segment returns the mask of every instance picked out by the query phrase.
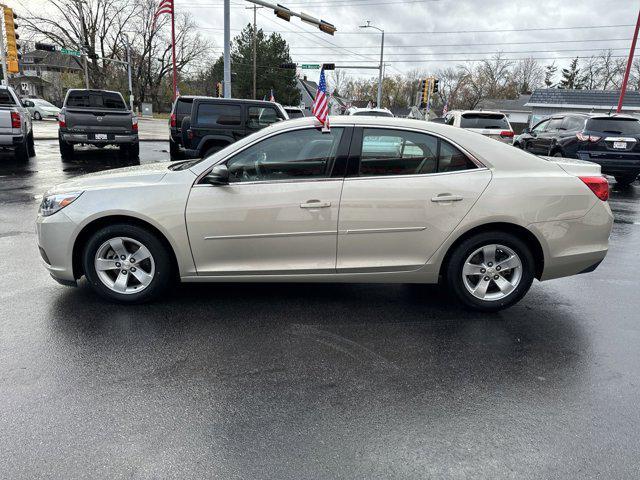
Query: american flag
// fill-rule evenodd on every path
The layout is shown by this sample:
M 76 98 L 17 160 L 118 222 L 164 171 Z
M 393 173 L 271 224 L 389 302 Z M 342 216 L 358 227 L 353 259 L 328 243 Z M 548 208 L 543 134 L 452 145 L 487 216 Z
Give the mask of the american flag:
M 448 110 L 448 100 L 447 100 L 443 108 L 443 111 L 442 116 L 445 116 L 447 114 Z
M 271 102 L 275 102 L 275 98 L 274 93 L 272 88 L 270 91 L 270 96 L 269 101 Z
M 155 24 L 158 16 L 162 14 L 169 14 L 173 15 L 173 0 L 160 0 L 157 8 L 154 14 L 153 22 L 155 26 Z
M 329 129 L 328 107 L 327 88 L 324 69 L 321 69 L 317 92 L 312 109 L 312 113 L 322 124 L 325 129 Z

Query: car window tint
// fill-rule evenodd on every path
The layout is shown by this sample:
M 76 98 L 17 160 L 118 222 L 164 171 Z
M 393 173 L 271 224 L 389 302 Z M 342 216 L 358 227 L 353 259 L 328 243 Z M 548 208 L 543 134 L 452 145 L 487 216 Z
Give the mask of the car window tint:
M 452 114 L 452 116 L 448 117 L 446 121 L 446 124 L 449 125 L 454 125 L 455 118 Z
M 436 169 L 437 147 L 437 138 L 430 135 L 414 132 L 397 130 L 375 129 L 364 129 L 360 167 L 360 176 L 401 175 L 434 173 Z
M 270 137 L 248 148 L 230 159 L 227 163 L 230 175 L 230 182 L 236 182 L 280 180 L 328 177 L 343 133 L 344 128 L 332 128 L 330 133 L 323 133 L 318 129 L 314 128 L 287 132 Z
M 603 132 L 603 133 L 636 135 L 640 134 L 640 122 L 636 119 L 620 117 L 611 117 L 609 118 L 590 118 L 586 123 L 585 130 Z
M 175 113 L 178 115 L 185 115 L 190 113 L 191 111 L 192 106 L 193 102 L 192 100 L 178 100 L 176 103 L 176 109 Z
M 561 118 L 557 118 L 549 121 L 545 131 L 550 132 L 554 132 L 562 128 L 563 120 L 565 119 Z
M 440 152 L 438 166 L 438 172 L 449 172 L 473 169 L 478 167 L 462 152 L 457 148 L 444 140 L 440 140 Z
M 585 121 L 584 118 L 578 117 L 574 117 L 568 116 L 567 118 L 566 116 L 562 125 L 563 128 L 568 131 L 574 131 L 581 130 L 584 126 Z
M 502 114 L 478 113 L 464 113 L 461 117 L 460 127 L 465 128 L 499 129 L 508 129 L 509 125 L 506 117 Z
M 241 107 L 237 105 L 215 104 L 203 103 L 198 106 L 197 117 L 197 125 L 218 125 L 222 126 L 241 125 Z
M 126 108 L 125 104 L 122 98 L 118 93 L 112 92 L 99 92 L 77 91 L 75 92 L 70 92 L 67 98 L 66 106 L 70 107 L 91 108 L 98 108 L 120 110 L 125 110 Z
M 13 99 L 9 93 L 6 89 L 0 89 L 0 105 L 15 105 L 15 103 Z
M 549 120 L 544 120 L 546 121 L 541 122 L 535 126 L 532 130 L 532 132 L 534 132 L 539 133 L 544 131 L 547 126 L 549 122 Z
M 291 110 L 286 110 L 287 113 L 290 119 L 301 118 L 302 118 L 305 116 L 302 110 L 293 109 Z
M 251 128 L 260 129 L 277 122 L 280 120 L 275 109 L 271 107 L 254 107 L 248 107 L 248 127 Z

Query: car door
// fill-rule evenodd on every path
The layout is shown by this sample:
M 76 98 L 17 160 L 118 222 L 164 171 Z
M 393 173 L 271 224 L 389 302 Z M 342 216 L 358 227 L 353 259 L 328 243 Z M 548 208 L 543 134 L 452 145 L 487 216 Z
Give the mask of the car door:
M 543 153 L 542 150 L 542 144 L 543 140 L 541 136 L 543 135 L 551 119 L 547 119 L 540 122 L 533 127 L 530 132 L 530 137 L 525 142 L 523 146 L 524 149 L 532 153 L 539 154 Z
M 361 272 L 380 270 L 385 271 L 416 269 L 425 264 L 469 211 L 491 180 L 491 171 L 478 165 L 459 148 L 444 139 L 418 131 L 369 127 L 355 130 L 352 144 L 356 149 L 355 166 L 349 165 L 349 175 L 345 178 L 340 206 L 340 217 L 338 227 L 338 272 L 356 271 Z
M 552 147 L 559 135 L 561 135 L 564 130 L 563 123 L 565 117 L 553 117 L 548 123 L 544 131 L 537 137 L 537 145 L 538 153 L 544 155 L 549 155 Z
M 193 257 L 199 275 L 242 274 L 335 273 L 337 230 L 339 203 L 351 132 L 349 128 L 332 128 L 330 133 L 322 133 L 319 129 L 306 127 L 273 135 L 249 146 L 225 161 L 230 173 L 229 185 L 213 186 L 201 181 L 195 184 L 190 194 L 186 210 L 186 221 Z

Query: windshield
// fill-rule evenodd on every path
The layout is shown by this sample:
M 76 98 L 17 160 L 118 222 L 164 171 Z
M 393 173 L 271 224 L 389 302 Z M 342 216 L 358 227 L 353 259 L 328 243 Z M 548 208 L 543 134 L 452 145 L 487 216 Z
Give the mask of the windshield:
M 461 120 L 460 127 L 465 128 L 492 129 L 509 129 L 509 125 L 504 114 L 476 113 L 467 113 L 462 115 Z
M 609 118 L 590 118 L 587 122 L 584 130 L 603 132 L 603 133 L 620 134 L 627 134 L 636 135 L 640 134 L 640 123 L 638 120 L 630 118 L 620 118 L 613 117 Z
M 389 112 L 381 111 L 361 111 L 353 113 L 354 116 L 374 116 L 389 117 L 393 117 L 393 114 Z

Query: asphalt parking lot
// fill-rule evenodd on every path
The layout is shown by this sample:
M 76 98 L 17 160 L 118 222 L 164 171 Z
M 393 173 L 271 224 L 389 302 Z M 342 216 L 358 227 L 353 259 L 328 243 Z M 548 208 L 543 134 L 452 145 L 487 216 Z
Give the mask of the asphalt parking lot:
M 83 286 L 68 289 L 55 283 L 41 265 L 33 223 L 40 196 L 49 186 L 81 174 L 125 165 L 112 149 L 80 151 L 73 162 L 61 163 L 55 140 L 36 142 L 37 156 L 24 166 L 0 155 L 0 478 L 271 478 L 275 479 L 356 478 L 638 478 L 640 442 L 640 297 L 638 293 L 640 265 L 640 184 L 621 190 L 614 185 L 610 202 L 616 218 L 608 257 L 593 274 L 535 284 L 526 298 L 510 310 L 488 315 L 468 312 L 451 303 L 438 288 L 397 285 L 184 285 L 158 304 L 125 307 L 104 302 Z M 141 163 L 168 161 L 167 142 L 141 143 Z

